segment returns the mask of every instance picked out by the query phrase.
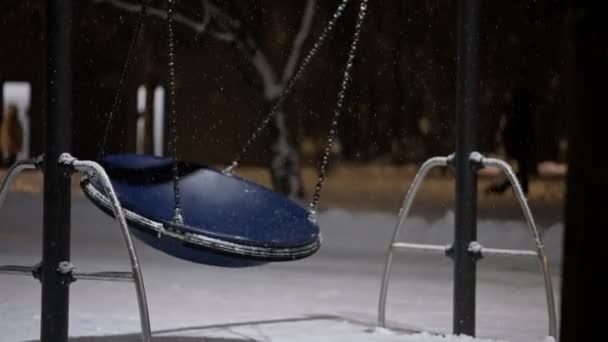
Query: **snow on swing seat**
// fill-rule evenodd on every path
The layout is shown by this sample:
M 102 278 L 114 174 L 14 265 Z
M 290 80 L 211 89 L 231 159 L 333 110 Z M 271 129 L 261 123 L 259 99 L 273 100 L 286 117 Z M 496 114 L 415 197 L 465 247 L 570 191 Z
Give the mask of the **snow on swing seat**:
M 183 224 L 172 222 L 174 211 L 174 191 L 172 177 L 173 159 L 144 155 L 118 154 L 105 156 L 101 161 L 109 176 L 118 198 L 123 207 L 128 224 L 136 236 L 150 246 L 176 257 L 198 263 L 228 267 L 246 267 L 274 261 L 286 261 L 304 258 L 314 254 L 320 246 L 320 234 L 318 225 L 309 219 L 309 212 L 301 206 L 262 186 L 232 175 L 193 163 L 178 161 L 180 179 L 179 184 Z M 110 203 L 99 183 L 94 178 L 84 177 L 81 185 L 87 197 L 97 206 L 109 215 L 113 215 Z

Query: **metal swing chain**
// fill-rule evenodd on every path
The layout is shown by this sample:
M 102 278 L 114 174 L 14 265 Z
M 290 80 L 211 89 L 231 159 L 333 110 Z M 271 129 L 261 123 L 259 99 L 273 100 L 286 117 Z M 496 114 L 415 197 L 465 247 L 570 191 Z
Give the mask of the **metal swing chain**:
M 115 93 L 113 103 L 110 111 L 107 115 L 107 120 L 104 129 L 101 142 L 98 147 L 99 151 L 98 160 L 105 154 L 107 143 L 112 125 L 114 114 L 118 109 L 122 102 L 122 94 L 126 77 L 134 55 L 133 52 L 137 43 L 141 29 L 143 26 L 144 19 L 146 15 L 147 5 L 148 0 L 141 0 L 141 9 L 139 13 L 138 20 L 129 45 L 125 62 L 123 66 L 119 80 L 118 87 Z
M 296 83 L 300 80 L 304 72 L 323 44 L 328 36 L 333 30 L 337 21 L 342 15 L 347 5 L 350 0 L 342 0 L 327 25 L 323 30 L 303 60 L 295 74 L 288 82 L 275 102 L 268 114 L 264 116 L 254 131 L 245 143 L 238 154 L 224 171 L 231 174 L 238 166 L 243 157 L 247 154 L 253 144 L 268 125 L 271 119 L 275 116 L 295 87 Z
M 177 155 L 177 122 L 176 113 L 175 68 L 175 40 L 173 28 L 173 16 L 175 0 L 167 0 L 167 17 L 166 17 L 168 33 L 168 54 L 169 84 L 169 100 L 171 120 L 171 124 L 169 133 L 170 137 L 171 152 L 173 159 L 172 171 L 174 196 L 174 214 L 172 219 L 173 223 L 183 223 L 183 217 L 181 211 L 179 180 L 179 173 Z
M 339 120 L 343 107 L 345 96 L 352 79 L 351 72 L 359 44 L 361 29 L 367 12 L 368 0 L 361 0 L 360 7 L 356 23 L 355 30 L 347 59 L 339 92 L 337 97 L 337 101 L 332 120 L 320 167 L 314 194 L 310 206 L 310 216 L 311 220 L 316 221 L 316 215 L 319 203 L 321 191 L 326 177 L 327 168 L 332 146 L 337 134 Z

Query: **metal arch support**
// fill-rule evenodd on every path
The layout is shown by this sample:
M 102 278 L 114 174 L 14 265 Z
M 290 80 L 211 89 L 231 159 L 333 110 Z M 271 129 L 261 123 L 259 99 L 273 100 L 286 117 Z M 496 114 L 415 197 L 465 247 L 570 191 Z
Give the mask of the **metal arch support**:
M 33 159 L 16 161 L 8 170 L 5 177 L 0 186 L 0 209 L 4 204 L 5 200 L 18 174 L 26 170 L 35 170 L 40 168 L 44 161 L 44 155 L 41 155 Z M 30 274 L 36 278 L 40 278 L 37 274 L 39 270 L 38 266 L 27 267 L 7 265 L 9 266 L 0 266 L 0 272 L 7 274 Z
M 444 167 L 451 163 L 453 156 L 446 157 L 434 157 L 429 159 L 421 166 L 414 179 L 404 199 L 403 204 L 399 212 L 398 221 L 394 229 L 393 235 L 388 249 L 382 281 L 378 307 L 378 325 L 384 328 L 386 324 L 385 319 L 387 294 L 391 271 L 394 248 L 400 233 L 401 229 L 404 224 L 416 196 L 423 181 L 426 177 L 429 171 L 437 167 Z
M 143 342 L 151 342 L 151 332 L 149 314 L 143 278 L 135 247 L 123 213 L 122 209 L 109 178 L 103 167 L 97 163 L 92 161 L 81 161 L 76 159 L 66 152 L 59 157 L 59 163 L 64 165 L 73 167 L 77 171 L 96 177 L 100 180 L 105 191 L 110 201 L 115 216 L 120 226 L 130 259 L 135 287 L 137 295 Z
M 502 171 L 510 182 L 525 217 L 528 226 L 530 230 L 536 246 L 538 259 L 543 273 L 548 313 L 549 335 L 557 339 L 557 315 L 555 303 L 554 294 L 551 277 L 548 264 L 548 259 L 546 255 L 544 245 L 542 241 L 530 208 L 525 195 L 517 178 L 510 165 L 502 160 L 491 158 L 486 158 L 478 152 L 473 152 L 470 157 L 470 161 L 474 163 L 478 163 L 485 167 L 495 167 Z
M 0 188 L 0 207 L 2 207 L 8 193 L 18 174 L 25 170 L 31 170 L 38 169 L 41 165 L 43 161 L 43 156 L 39 156 L 39 157 L 32 159 L 18 161 L 10 167 Z
M 143 279 L 137 255 L 130 232 L 128 229 L 122 208 L 116 196 L 108 176 L 104 169 L 97 163 L 90 161 L 80 161 L 67 154 L 62 154 L 58 162 L 63 165 L 73 167 L 75 170 L 96 176 L 102 183 L 112 206 L 113 210 L 121 229 L 127 248 L 130 259 L 132 270 L 132 279 L 126 274 L 122 272 L 80 273 L 74 273 L 76 279 L 103 280 L 126 281 L 133 281 L 136 289 L 142 334 L 142 338 L 143 342 L 151 342 L 151 333 L 149 313 Z M 0 186 L 0 206 L 1 208 L 7 195 L 18 174 L 25 170 L 38 169 L 44 161 L 44 155 L 33 159 L 19 161 L 12 165 L 8 171 L 5 178 Z M 2 271 L 7 273 L 24 274 L 32 273 L 36 267 L 10 266 L 2 267 Z
M 548 259 L 533 216 L 520 184 L 510 165 L 500 159 L 486 158 L 478 152 L 472 152 L 468 160 L 475 166 L 482 167 L 496 167 L 504 173 L 512 185 L 529 227 L 536 246 L 536 252 L 521 251 L 486 248 L 480 249 L 495 255 L 520 256 L 534 256 L 538 258 L 543 272 L 547 306 L 550 336 L 557 338 L 557 316 L 552 282 L 548 265 Z M 393 253 L 396 249 L 411 249 L 425 251 L 437 251 L 449 254 L 451 246 L 439 246 L 405 243 L 397 242 L 399 234 L 422 182 L 430 170 L 439 166 L 446 166 L 452 164 L 453 156 L 447 157 L 435 157 L 428 160 L 422 165 L 415 177 L 404 199 L 388 250 L 381 286 L 378 308 L 378 326 L 385 327 L 386 323 L 385 317 L 388 288 L 391 272 Z

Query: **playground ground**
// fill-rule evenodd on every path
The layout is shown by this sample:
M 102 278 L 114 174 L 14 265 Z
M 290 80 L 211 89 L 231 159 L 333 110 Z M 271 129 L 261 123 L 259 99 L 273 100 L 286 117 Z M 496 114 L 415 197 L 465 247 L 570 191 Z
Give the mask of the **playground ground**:
M 402 198 L 414 174 L 414 168 L 343 167 L 333 170 L 322 198 L 321 224 L 324 240 L 323 248 L 311 258 L 291 263 L 279 263 L 248 269 L 224 269 L 184 262 L 137 243 L 147 288 L 155 340 L 166 342 L 210 341 L 216 342 L 265 341 L 368 341 L 443 342 L 468 340 L 428 335 L 450 333 L 452 322 L 452 261 L 443 257 L 430 254 L 403 253 L 397 257 L 389 294 L 387 318 L 391 331 L 374 330 L 378 294 L 386 249 Z M 515 341 L 544 341 L 548 329 L 542 279 L 535 259 L 488 257 L 479 263 L 477 297 L 477 330 L 480 338 Z M 134 291 L 130 284 L 78 281 L 71 287 L 70 332 L 75 341 L 137 341 L 139 324 Z M 40 174 L 28 173 L 19 178 L 0 213 L 0 264 L 35 264 L 40 260 L 42 203 Z M 76 177 L 73 182 L 72 237 L 72 261 L 79 269 L 89 271 L 129 269 L 120 233 L 114 222 L 90 204 L 80 193 Z M 453 182 L 450 174 L 434 174 L 424 186 L 402 238 L 417 242 L 448 243 L 453 233 Z M 36 341 L 39 337 L 40 285 L 29 277 L 0 275 L 0 341 Z M 485 174 L 480 179 L 479 240 L 486 246 L 502 248 L 529 248 L 533 244 L 511 192 L 498 196 L 489 196 L 480 191 L 497 178 Z M 559 298 L 563 193 L 563 176 L 536 177 L 531 184 L 530 203 L 537 217 L 550 258 L 554 286 Z M 251 168 L 242 170 L 241 175 L 266 184 L 269 178 L 264 170 Z M 303 176 L 308 185 L 314 182 L 314 170 L 306 169 Z

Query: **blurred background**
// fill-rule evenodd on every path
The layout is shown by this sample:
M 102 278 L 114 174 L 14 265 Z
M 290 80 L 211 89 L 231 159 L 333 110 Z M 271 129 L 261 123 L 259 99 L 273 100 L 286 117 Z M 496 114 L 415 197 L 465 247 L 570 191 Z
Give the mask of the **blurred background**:
M 176 19 L 177 51 L 177 148 L 179 157 L 207 164 L 226 165 L 257 126 L 258 119 L 268 111 L 338 5 L 338 1 L 274 1 L 220 2 L 179 0 Z M 390 167 L 418 163 L 431 156 L 448 154 L 454 151 L 456 23 L 456 1 L 440 0 L 410 1 L 386 0 L 373 3 L 362 36 L 362 45 L 353 74 L 354 79 L 341 120 L 332 166 L 378 165 Z M 571 12 L 559 1 L 485 2 L 481 12 L 480 81 L 480 145 L 483 153 L 500 155 L 518 162 L 526 175 L 563 175 L 566 146 L 565 102 L 572 52 Z M 274 188 L 286 194 L 301 196 L 301 168 L 315 167 L 325 143 L 347 49 L 352 34 L 356 7 L 351 6 L 271 125 L 243 163 L 270 169 Z M 125 0 L 75 1 L 74 30 L 74 154 L 81 158 L 95 158 L 140 10 L 138 3 Z M 43 94 L 45 90 L 45 34 L 44 1 L 3 1 L 0 21 L 1 29 L 0 80 L 6 130 L 3 147 L 6 160 L 40 154 L 43 149 Z M 152 1 L 127 77 L 122 104 L 112 124 L 109 152 L 166 153 L 167 137 L 167 43 L 162 1 Z M 286 182 L 282 177 L 295 177 L 299 182 Z
M 281 265 L 239 275 L 211 270 L 210 292 L 235 296 L 246 306 L 239 318 L 283 317 L 303 312 L 326 313 L 373 322 L 375 298 L 365 297 L 376 288 L 395 215 L 420 163 L 433 156 L 450 154 L 455 150 L 457 0 L 371 0 L 340 124 L 321 203 L 325 242 L 320 254 L 291 268 Z M 606 33 L 600 9 L 594 2 L 513 0 L 509 1 L 482 1 L 479 55 L 479 152 L 509 161 L 516 170 L 547 244 L 558 292 L 563 270 L 570 269 L 571 296 L 561 311 L 601 318 L 597 311 L 583 311 L 584 305 L 597 300 L 591 269 L 604 269 L 605 252 L 584 245 L 606 240 L 606 224 L 601 215 L 608 186 L 608 164 L 605 155 L 603 90 L 607 74 Z M 176 145 L 179 158 L 219 167 L 229 164 L 275 102 L 341 1 L 301 1 L 256 0 L 246 1 L 178 0 L 175 18 L 176 50 Z M 272 122 L 241 163 L 238 173 L 304 203 L 312 195 L 357 14 L 353 1 Z M 84 160 L 97 158 L 140 9 L 140 2 L 128 0 L 73 0 L 73 155 Z M 3 0 L 0 4 L 0 146 L 4 168 L 17 160 L 38 155 L 44 151 L 46 72 L 46 0 Z M 151 0 L 125 81 L 121 104 L 110 127 L 108 152 L 170 155 L 168 123 L 173 119 L 168 104 L 168 44 L 164 0 Z M 503 260 L 489 263 L 491 271 L 479 277 L 484 285 L 501 284 L 498 290 L 480 291 L 480 302 L 498 301 L 497 305 L 480 306 L 482 335 L 537 342 L 544 332 L 542 289 L 535 264 Z M 529 248 L 530 239 L 512 191 L 496 169 L 480 170 L 479 203 L 480 232 L 497 247 Z M 438 277 L 428 270 L 449 270 L 450 266 L 410 255 L 416 266 L 399 275 L 417 286 L 412 298 L 425 291 L 438 301 L 434 303 L 398 298 L 395 321 L 421 320 L 417 312 L 434 309 L 414 331 L 449 331 L 450 277 Z M 453 226 L 454 182 L 451 170 L 432 173 L 412 211 L 413 239 L 436 243 L 450 241 Z M 43 177 L 35 172 L 22 174 L 15 184 L 16 201 L 0 220 L 12 229 L 2 236 L 0 254 L 10 260 L 36 255 L 40 225 L 35 216 L 22 225 L 23 213 L 38 205 Z M 159 299 L 169 287 L 173 297 L 201 290 L 191 282 L 201 269 L 181 264 L 141 245 Z M 81 224 L 98 233 L 111 223 L 82 198 L 74 177 L 75 225 Z M 108 304 L 104 335 L 118 324 L 120 332 L 133 332 L 120 308 Z M 175 329 L 174 322 L 159 319 L 168 305 L 163 299 L 151 304 L 156 326 Z M 226 280 L 235 285 L 243 280 L 257 282 L 260 296 L 244 296 L 241 287 L 225 288 Z M 272 304 L 268 312 L 260 315 L 259 306 L 268 304 L 264 285 L 289 298 Z M 77 330 L 85 335 L 95 327 L 94 314 L 79 312 Z M 305 300 L 292 302 L 285 289 L 297 279 L 307 290 L 298 289 Z M 75 248 L 88 257 L 87 232 L 76 237 Z M 192 314 L 185 322 L 195 327 L 199 308 L 176 307 L 175 318 L 182 309 Z M 107 241 L 96 235 L 100 251 L 114 251 L 106 243 L 120 241 L 116 234 Z M 562 263 L 564 227 L 573 254 Z M 207 322 L 232 320 L 234 312 L 223 312 L 217 317 L 204 317 Z M 6 292 L 21 296 L 21 283 L 7 283 Z M 226 298 L 213 298 L 218 308 L 235 305 Z M 522 290 L 523 299 L 513 302 L 510 294 Z M 28 326 L 40 318 L 29 317 L 18 322 Z M 32 338 L 30 332 L 16 335 L 20 339 Z M 163 277 L 168 268 L 175 271 L 171 278 Z M 76 297 L 87 298 L 90 293 L 76 292 Z M 209 282 L 204 273 L 197 282 Z M 269 283 L 266 274 L 277 276 Z

